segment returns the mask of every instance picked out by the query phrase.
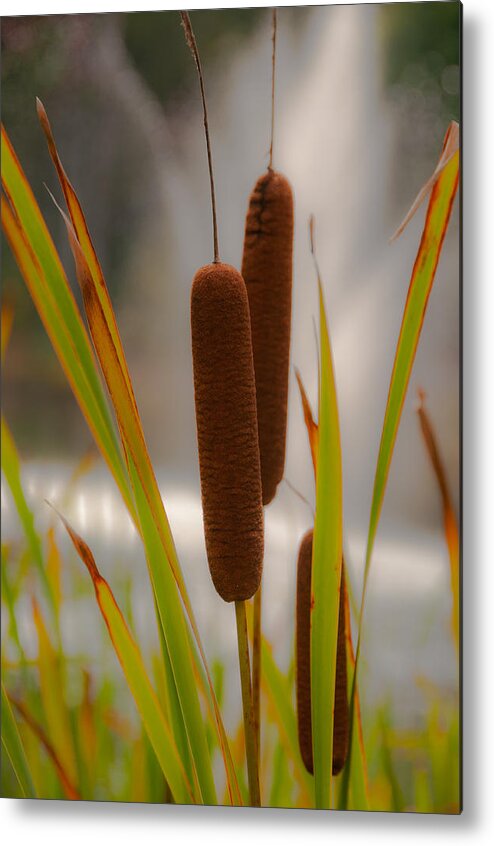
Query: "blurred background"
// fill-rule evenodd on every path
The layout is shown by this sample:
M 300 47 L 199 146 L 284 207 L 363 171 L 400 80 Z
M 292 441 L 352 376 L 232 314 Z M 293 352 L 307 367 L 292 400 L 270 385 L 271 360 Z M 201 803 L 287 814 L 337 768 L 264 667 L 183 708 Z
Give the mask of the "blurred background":
M 116 310 L 148 442 L 208 654 L 233 663 L 235 655 L 234 614 L 215 594 L 208 575 L 203 539 L 194 415 L 189 320 L 190 285 L 195 270 L 212 258 L 209 186 L 198 84 L 176 12 L 2 18 L 2 118 L 28 176 L 79 300 L 64 227 L 42 184 L 61 196 L 35 112 L 35 95 L 47 108 L 64 166 L 79 194 Z M 376 460 L 395 346 L 425 211 L 421 210 L 395 244 L 388 240 L 435 166 L 449 120 L 459 118 L 459 4 L 453 1 L 358 6 L 285 8 L 279 10 L 274 165 L 291 180 L 295 198 L 295 244 L 291 362 L 299 368 L 314 407 L 317 399 L 317 365 L 314 321 L 318 314 L 315 278 L 308 247 L 308 217 L 315 214 L 317 251 L 325 288 L 335 362 L 343 445 L 346 552 L 354 590 L 359 598 L 364 548 Z M 401 424 L 371 572 L 363 666 L 366 703 L 389 702 L 399 723 L 416 726 L 425 714 L 426 702 L 416 679 L 426 677 L 455 700 L 458 682 L 457 660 L 450 634 L 449 567 L 437 488 L 419 432 L 415 408 L 417 387 L 425 389 L 457 507 L 459 495 L 459 243 L 457 202 L 437 274 Z M 267 9 L 194 12 L 191 16 L 203 62 L 210 115 L 222 260 L 240 265 L 244 224 L 250 190 L 268 163 L 271 83 L 271 12 Z M 74 401 L 5 241 L 2 253 L 3 299 L 15 308 L 14 326 L 3 374 L 3 408 L 23 460 L 23 480 L 40 528 L 50 520 L 43 498 L 59 501 L 71 474 L 91 447 L 91 436 Z M 65 510 L 77 530 L 85 537 L 124 608 L 133 607 L 133 622 L 141 638 L 155 640 L 148 622 L 152 603 L 141 549 L 109 475 L 97 460 L 79 481 Z M 266 515 L 265 601 L 264 624 L 280 662 L 286 665 L 292 648 L 296 552 L 300 537 L 312 523 L 311 509 L 284 481 Z M 67 562 L 66 591 L 78 596 L 62 623 L 68 650 L 94 655 L 94 669 L 112 662 L 111 647 L 101 635 L 88 579 L 61 536 Z M 309 449 L 292 368 L 285 478 L 312 504 L 314 495 Z M 14 543 L 21 533 L 6 489 L 2 486 L 3 540 Z M 238 690 L 228 690 L 232 714 L 238 703 Z M 27 613 L 24 636 L 36 642 Z

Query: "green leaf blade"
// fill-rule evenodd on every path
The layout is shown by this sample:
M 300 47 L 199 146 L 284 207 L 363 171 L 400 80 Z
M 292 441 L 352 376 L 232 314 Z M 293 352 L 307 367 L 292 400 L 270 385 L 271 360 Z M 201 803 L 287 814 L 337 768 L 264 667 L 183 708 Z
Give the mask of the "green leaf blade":
M 274 660 L 270 646 L 263 637 L 262 647 L 263 682 L 273 710 L 280 734 L 280 740 L 286 755 L 291 758 L 295 768 L 296 777 L 306 796 L 310 807 L 314 807 L 314 779 L 306 770 L 300 754 L 296 717 L 293 705 L 290 686 L 286 677 L 281 671 Z
M 316 484 L 316 512 L 314 526 L 312 577 L 311 644 L 311 689 L 313 750 L 316 808 L 330 808 L 332 801 L 333 728 L 338 625 L 342 556 L 342 466 L 338 411 L 331 350 L 322 289 L 319 284 L 321 365 L 319 395 L 319 441 Z
M 2 743 L 6 754 L 11 764 L 19 785 L 21 792 L 25 798 L 36 798 L 37 796 L 29 765 L 19 731 L 17 727 L 6 691 L 2 682 L 1 691 L 1 731 Z
M 376 470 L 369 526 L 366 559 L 366 570 L 371 557 L 384 497 L 393 452 L 402 411 L 428 302 L 448 225 L 459 180 L 459 153 L 458 150 L 445 167 L 434 185 L 429 202 L 424 230 L 412 274 L 393 366 Z
M 20 461 L 12 434 L 3 416 L 1 422 L 1 462 L 2 470 L 10 490 L 29 549 L 32 559 L 37 570 L 47 599 L 54 617 L 56 617 L 56 601 L 46 574 L 45 564 L 41 540 L 35 526 L 34 517 L 25 497 L 21 478 Z

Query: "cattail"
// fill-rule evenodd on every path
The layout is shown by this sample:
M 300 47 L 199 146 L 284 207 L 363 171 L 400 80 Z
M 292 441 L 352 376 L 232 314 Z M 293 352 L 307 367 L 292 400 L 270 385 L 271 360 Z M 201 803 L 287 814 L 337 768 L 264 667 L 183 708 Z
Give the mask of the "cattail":
M 276 33 L 276 13 L 274 9 L 273 31 L 272 118 L 270 158 L 268 171 L 259 178 L 250 197 L 245 227 L 242 273 L 248 292 L 254 361 L 263 500 L 265 505 L 272 501 L 284 472 L 287 413 L 291 309 L 293 234 L 293 198 L 290 185 L 286 178 L 272 169 L 274 117 L 274 80 Z
M 347 757 L 349 742 L 349 715 L 347 683 L 346 634 L 345 605 L 345 571 L 344 562 L 342 562 L 341 581 L 339 603 L 339 614 L 337 648 L 334 715 L 333 740 L 333 760 L 332 767 L 333 775 L 338 775 L 344 767 Z
M 311 702 L 310 643 L 311 586 L 313 530 L 309 530 L 304 536 L 300 544 L 297 568 L 296 633 L 297 703 L 298 730 L 300 753 L 305 766 L 309 773 L 313 773 Z M 339 609 L 333 737 L 333 760 L 332 767 L 333 775 L 338 775 L 342 770 L 346 760 L 348 749 L 349 725 L 345 631 L 344 595 L 345 591 L 344 568 L 342 568 Z
M 205 92 L 199 55 L 188 13 L 181 12 L 186 39 L 196 63 L 201 92 L 210 181 L 213 228 L 214 260 L 196 273 L 193 282 L 191 300 L 192 351 L 202 500 L 208 561 L 215 588 L 225 601 L 235 601 L 238 651 L 250 803 L 255 807 L 261 804 L 258 755 L 253 706 L 246 608 L 245 601 L 257 592 L 261 581 L 264 544 L 262 494 L 254 370 L 247 291 L 242 277 L 233 267 L 220 263 L 219 256 L 214 184 Z
M 214 185 L 204 85 L 198 50 L 188 14 L 181 13 L 187 41 L 194 57 L 200 81 L 210 178 L 213 225 L 214 261 L 198 270 L 193 281 L 191 299 L 191 326 L 196 416 L 202 499 L 207 555 L 214 586 L 224 600 L 240 602 L 251 597 L 258 589 L 261 580 L 264 542 L 262 496 L 254 369 L 248 299 L 244 280 L 236 269 L 219 261 Z
M 244 282 L 237 270 L 227 264 L 213 263 L 197 271 L 193 282 L 191 304 L 192 344 L 196 414 L 206 546 L 211 574 L 217 592 L 227 601 L 248 599 L 255 593 L 261 580 L 263 553 L 263 523 L 255 387 L 247 294 Z

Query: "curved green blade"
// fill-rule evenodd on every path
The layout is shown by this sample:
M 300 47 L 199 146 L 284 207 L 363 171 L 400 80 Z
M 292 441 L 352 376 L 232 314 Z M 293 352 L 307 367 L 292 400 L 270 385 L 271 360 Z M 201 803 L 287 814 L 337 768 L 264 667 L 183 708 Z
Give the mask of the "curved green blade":
M 24 748 L 3 683 L 1 689 L 1 731 L 2 743 L 6 754 L 11 764 L 22 793 L 25 798 L 36 798 L 37 795 Z
M 320 343 L 319 430 L 316 483 L 316 510 L 314 528 L 312 572 L 311 643 L 311 687 L 313 751 L 316 807 L 330 809 L 332 800 L 333 718 L 335 691 L 336 663 L 342 554 L 342 463 L 336 390 L 327 321 L 321 284 L 319 279 L 320 329 Z

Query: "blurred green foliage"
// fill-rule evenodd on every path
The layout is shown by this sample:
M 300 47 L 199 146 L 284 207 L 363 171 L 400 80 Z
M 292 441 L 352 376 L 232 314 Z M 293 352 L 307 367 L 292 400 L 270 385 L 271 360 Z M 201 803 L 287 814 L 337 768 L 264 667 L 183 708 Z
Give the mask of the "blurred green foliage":
M 125 16 L 123 22 L 123 33 L 127 48 L 136 66 L 157 97 L 164 103 L 178 98 L 189 85 L 195 83 L 195 70 L 183 37 L 178 12 L 135 12 Z M 266 11 L 265 9 L 239 9 L 194 11 L 191 15 L 196 36 L 201 52 L 201 61 L 206 66 L 222 48 L 227 56 L 237 43 L 253 31 Z
M 453 69 L 459 65 L 460 3 L 455 0 L 436 2 L 423 2 L 382 4 L 380 8 L 385 83 L 411 85 L 425 77 L 434 80 L 440 85 L 446 106 L 458 112 L 458 78 Z M 75 15 L 13 18 L 2 18 L 2 117 L 12 130 L 12 124 L 21 121 L 35 122 L 35 115 L 19 114 L 19 101 L 23 93 L 54 88 L 61 84 L 75 39 L 67 43 L 66 26 L 70 21 L 75 28 L 97 27 L 103 24 L 105 15 Z M 164 103 L 177 99 L 193 80 L 194 69 L 180 33 L 180 20 L 177 12 L 137 12 L 118 15 L 125 43 L 134 64 L 157 97 Z M 226 61 L 238 43 L 250 35 L 269 10 L 247 8 L 241 9 L 193 11 L 193 22 L 204 64 L 216 57 L 221 50 Z M 311 10 L 303 8 L 283 9 L 283 14 L 292 17 L 298 26 Z M 81 50 L 90 48 L 90 39 L 80 36 L 79 46 Z
M 460 81 L 459 71 L 460 57 L 460 33 L 461 7 L 458 0 L 435 2 L 424 2 L 383 4 L 380 11 L 384 46 L 384 72 L 386 86 L 397 85 L 430 91 L 432 87 L 440 93 L 442 108 L 448 119 L 459 119 L 459 103 Z

